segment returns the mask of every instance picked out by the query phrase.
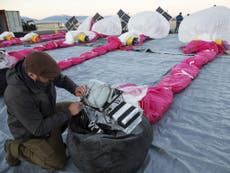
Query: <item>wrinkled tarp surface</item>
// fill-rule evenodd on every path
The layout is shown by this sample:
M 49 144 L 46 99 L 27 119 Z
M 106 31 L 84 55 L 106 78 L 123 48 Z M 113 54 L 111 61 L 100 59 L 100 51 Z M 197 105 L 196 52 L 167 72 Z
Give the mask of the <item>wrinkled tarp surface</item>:
M 192 81 L 191 85 L 183 91 L 175 95 L 173 103 L 160 121 L 153 125 L 153 139 L 152 144 L 144 163 L 137 173 L 207 173 L 230 173 L 230 139 L 229 135 L 230 129 L 230 70 L 229 66 L 230 62 L 230 56 L 223 55 L 218 57 L 213 61 L 204 66 L 196 79 Z M 170 35 L 166 38 L 157 40 L 148 41 L 134 51 L 114 51 L 72 67 L 62 72 L 71 78 L 78 84 L 82 84 L 87 83 L 89 79 L 97 79 L 112 84 L 118 84 L 133 83 L 139 85 L 144 85 L 153 86 L 176 64 L 182 60 L 189 57 L 189 55 L 183 55 L 178 48 L 183 45 L 178 40 L 177 35 Z M 7 117 L 6 108 L 2 97 L 0 97 L 0 172 L 9 173 L 19 173 L 23 172 L 32 173 L 49 173 L 53 172 L 62 173 L 80 173 L 70 158 L 66 167 L 62 170 L 47 170 L 31 164 L 27 162 L 23 162 L 20 166 L 12 168 L 8 166 L 4 158 L 5 153 L 3 148 L 5 140 L 11 137 L 7 124 Z M 50 51 L 46 51 L 58 61 L 65 59 L 74 55 L 78 56 L 82 53 L 93 49 L 89 46 L 76 46 L 74 47 L 64 48 Z M 62 89 L 58 89 L 58 94 L 57 101 L 74 101 L 78 99 Z M 22 49 L 23 45 L 6 48 L 10 51 Z M 91 44 L 93 46 L 100 44 L 98 41 L 95 45 Z M 65 138 L 67 132 L 62 136 Z

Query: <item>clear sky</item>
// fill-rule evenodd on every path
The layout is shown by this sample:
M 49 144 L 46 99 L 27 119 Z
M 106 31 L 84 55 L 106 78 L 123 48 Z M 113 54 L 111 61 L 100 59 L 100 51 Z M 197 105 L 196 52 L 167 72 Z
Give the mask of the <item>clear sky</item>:
M 81 15 L 91 16 L 98 12 L 103 16 L 116 14 L 120 8 L 131 15 L 141 11 L 157 10 L 156 9 L 159 5 L 171 15 L 176 16 L 180 11 L 185 15 L 188 13 L 193 13 L 200 10 L 211 7 L 215 4 L 218 5 L 222 5 L 230 8 L 230 0 L 0 0 L 0 9 L 11 10 L 15 10 L 20 11 L 20 15 L 29 17 L 39 19 L 54 15 L 60 15 L 62 14 L 78 16 Z

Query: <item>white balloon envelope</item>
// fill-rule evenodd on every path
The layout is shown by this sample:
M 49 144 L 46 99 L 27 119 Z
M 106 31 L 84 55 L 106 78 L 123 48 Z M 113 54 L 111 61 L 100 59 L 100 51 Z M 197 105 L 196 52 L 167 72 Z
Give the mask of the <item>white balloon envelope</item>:
M 92 31 L 94 31 L 98 33 L 110 36 L 114 36 L 119 35 L 122 33 L 121 22 L 118 16 L 116 15 L 114 16 L 107 17 L 96 22 L 92 27 Z
M 82 32 L 86 31 L 89 31 L 91 26 L 92 17 L 88 16 L 80 25 L 77 30 L 78 31 L 84 31 Z
M 135 30 L 133 31 L 138 31 L 143 34 L 150 37 L 151 38 L 163 38 L 167 36 L 169 34 L 170 26 L 169 22 L 165 19 L 162 15 L 155 11 L 145 11 L 136 14 L 132 16 L 131 17 L 128 23 L 128 30 L 130 31 Z
M 230 9 L 223 6 L 215 6 L 195 13 L 185 18 L 184 19 L 181 23 L 179 29 L 178 36 L 180 41 L 183 42 L 189 42 L 197 39 L 207 41 L 214 41 L 218 39 L 224 40 L 230 43 Z

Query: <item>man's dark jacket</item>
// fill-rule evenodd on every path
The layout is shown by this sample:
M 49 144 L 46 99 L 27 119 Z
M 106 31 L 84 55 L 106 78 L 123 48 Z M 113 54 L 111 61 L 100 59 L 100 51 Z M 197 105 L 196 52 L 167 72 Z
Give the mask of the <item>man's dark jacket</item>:
M 177 15 L 176 17 L 176 21 L 177 23 L 181 23 L 183 19 L 183 16 L 181 15 Z
M 77 85 L 71 80 L 66 76 L 61 75 L 56 78 L 51 84 L 45 85 L 33 81 L 26 73 L 23 66 L 23 61 L 20 61 L 15 67 L 10 69 L 7 73 L 6 77 L 8 86 L 5 91 L 4 96 L 5 103 L 7 107 L 8 117 L 8 125 L 11 132 L 15 139 L 19 139 L 24 140 L 28 139 L 32 137 L 43 137 L 49 135 L 52 129 L 54 129 L 62 125 L 70 119 L 71 115 L 68 109 L 64 112 L 59 112 L 55 113 L 56 93 L 55 86 L 59 87 L 64 88 L 73 94 Z

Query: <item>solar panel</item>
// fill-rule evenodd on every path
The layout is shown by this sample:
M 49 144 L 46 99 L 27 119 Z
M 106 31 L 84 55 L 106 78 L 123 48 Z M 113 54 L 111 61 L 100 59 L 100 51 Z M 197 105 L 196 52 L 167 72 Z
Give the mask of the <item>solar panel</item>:
M 162 14 L 168 21 L 173 17 L 170 15 L 166 12 L 162 13 Z
M 130 16 L 124 12 L 124 11 L 120 9 L 117 13 L 117 14 L 119 17 L 121 21 L 122 29 L 122 31 L 123 33 L 128 31 L 127 25 L 130 18 Z
M 160 7 L 159 7 L 155 10 L 158 12 L 163 16 L 167 19 L 165 20 L 169 20 L 168 21 L 173 17 L 170 15 Z
M 78 20 L 77 20 L 75 16 L 71 17 L 65 24 L 65 25 L 68 31 L 69 30 L 77 30 L 77 29 L 80 24 Z
M 165 11 L 160 7 L 159 7 L 155 10 L 161 14 Z
M 96 22 L 104 18 L 98 13 L 96 13 L 93 17 L 94 21 Z

